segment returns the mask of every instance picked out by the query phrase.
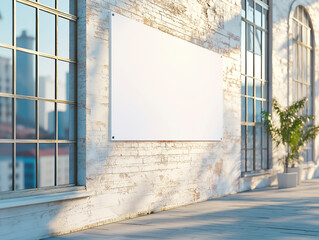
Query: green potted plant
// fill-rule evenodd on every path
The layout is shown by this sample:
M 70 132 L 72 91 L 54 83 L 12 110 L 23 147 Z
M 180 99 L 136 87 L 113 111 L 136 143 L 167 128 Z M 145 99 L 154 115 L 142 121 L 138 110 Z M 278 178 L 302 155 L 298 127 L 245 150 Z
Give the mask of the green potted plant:
M 280 188 L 289 187 L 295 187 L 297 183 L 297 173 L 288 171 L 288 167 L 293 167 L 299 164 L 299 157 L 306 143 L 315 138 L 319 132 L 319 126 L 313 126 L 314 117 L 310 115 L 304 114 L 302 112 L 308 99 L 304 98 L 285 108 L 281 107 L 276 99 L 273 100 L 273 104 L 274 112 L 279 116 L 279 122 L 278 127 L 273 121 L 271 113 L 267 112 L 262 112 L 265 129 L 270 135 L 277 147 L 282 144 L 287 147 L 287 154 L 282 157 L 279 162 L 284 165 L 284 173 L 278 173 L 278 184 Z

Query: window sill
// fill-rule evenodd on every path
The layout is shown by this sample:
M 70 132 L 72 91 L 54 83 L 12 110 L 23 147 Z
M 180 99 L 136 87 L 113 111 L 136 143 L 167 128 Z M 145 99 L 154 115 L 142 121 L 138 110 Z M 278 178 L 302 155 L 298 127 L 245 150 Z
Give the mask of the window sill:
M 275 173 L 275 172 L 269 169 L 270 170 L 265 170 L 257 172 L 251 172 L 243 173 L 241 174 L 241 178 L 258 177 L 256 176 L 270 175 Z
M 52 192 L 44 190 L 37 190 L 39 191 L 37 195 L 27 195 L 27 193 L 22 194 L 24 195 L 14 197 L 14 196 L 9 197 L 5 199 L 0 200 L 0 210 L 4 209 L 27 206 L 45 203 L 49 203 L 54 202 L 67 200 L 84 198 L 89 197 L 91 194 L 87 191 L 85 187 L 81 187 L 70 187 L 69 192 L 64 189 L 60 192 Z M 7 194 L 10 195 L 12 194 Z

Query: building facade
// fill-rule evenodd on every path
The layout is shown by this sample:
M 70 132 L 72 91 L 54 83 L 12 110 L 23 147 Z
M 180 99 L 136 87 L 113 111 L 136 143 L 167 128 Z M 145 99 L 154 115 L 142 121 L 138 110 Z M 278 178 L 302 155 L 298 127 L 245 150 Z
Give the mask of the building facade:
M 36 239 L 65 233 L 209 199 L 225 195 L 276 184 L 276 173 L 283 170 L 277 161 L 286 149 L 274 148 L 262 125 L 261 110 L 271 110 L 272 99 L 276 98 L 283 107 L 305 96 L 310 99 L 306 112 L 319 116 L 319 93 L 316 60 L 318 55 L 319 19 L 316 15 L 319 9 L 319 1 L 315 0 L 188 0 L 161 1 L 103 0 L 58 0 L 54 1 L 4 0 L 0 7 L 0 225 L 0 239 Z M 112 141 L 110 134 L 110 48 L 110 13 L 119 14 L 175 37 L 223 55 L 223 131 L 223 140 L 219 142 L 199 141 Z M 308 144 L 303 155 L 303 179 L 318 177 L 319 142 L 314 141 Z

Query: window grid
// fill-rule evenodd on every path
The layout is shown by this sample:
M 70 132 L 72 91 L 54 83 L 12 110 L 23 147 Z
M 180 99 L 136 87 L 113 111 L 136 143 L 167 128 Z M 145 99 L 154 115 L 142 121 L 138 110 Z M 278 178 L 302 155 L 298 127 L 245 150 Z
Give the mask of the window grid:
M 298 6 L 296 9 L 292 18 L 293 32 L 293 63 L 292 86 L 292 97 L 293 101 L 296 101 L 306 97 L 309 99 L 306 105 L 305 113 L 311 115 L 313 111 L 312 96 L 312 70 L 313 60 L 312 31 L 308 14 L 302 6 Z M 311 162 L 313 158 L 313 141 L 310 141 L 305 147 L 302 155 L 304 162 Z
M 76 184 L 77 175 L 76 174 L 77 163 L 76 158 L 76 122 L 76 88 L 77 90 L 76 81 L 76 48 L 76 24 L 77 16 L 58 10 L 58 2 L 63 0 L 56 0 L 55 9 L 34 1 L 26 0 L 13 0 L 12 8 L 13 12 L 12 17 L 13 26 L 12 37 L 13 35 L 12 45 L 5 44 L 0 41 L 0 49 L 12 49 L 12 93 L 0 92 L 0 97 L 7 99 L 12 99 L 12 139 L 0 139 L 0 144 L 12 144 L 12 167 L 12 186 L 10 191 L 15 191 L 17 186 L 16 179 L 20 175 L 16 172 L 17 162 L 17 144 L 35 144 L 36 155 L 35 160 L 36 175 L 35 180 L 36 182 L 35 189 L 40 187 L 39 179 L 40 181 L 39 162 L 40 160 L 39 155 L 40 144 L 55 144 L 55 154 L 54 158 L 55 166 L 54 173 L 55 171 L 54 186 L 72 186 Z M 17 28 L 16 30 L 17 18 L 16 10 L 17 3 L 20 3 L 35 8 L 36 14 L 36 49 L 32 50 L 20 47 L 17 46 Z M 35 96 L 17 95 L 17 51 L 31 54 L 36 57 L 35 64 L 35 71 L 36 89 Z M 17 139 L 17 99 L 24 100 L 33 100 L 35 107 L 36 119 L 35 123 L 36 139 Z M 39 14 L 40 10 L 54 15 L 55 21 L 55 55 L 52 55 L 39 51 Z M 39 57 L 44 57 L 54 60 L 55 70 L 55 98 L 53 99 L 39 97 Z M 58 165 L 59 145 L 62 149 L 62 144 L 68 144 L 73 145 L 74 161 L 73 177 L 74 181 L 74 184 L 58 184 Z M 74 22 L 74 28 L 72 32 L 74 35 L 74 42 L 75 56 L 72 58 L 67 58 L 59 56 L 58 47 L 58 22 L 59 18 L 67 19 L 70 22 Z M 58 75 L 59 77 L 58 67 L 62 62 L 74 64 L 74 100 L 68 100 L 58 99 Z M 39 119 L 40 115 L 39 108 L 40 101 L 44 103 L 50 102 L 54 103 L 55 121 L 55 139 L 40 139 L 40 129 Z M 72 125 L 68 128 L 73 132 L 74 136 L 71 140 L 61 139 L 59 137 L 58 118 L 58 104 L 67 104 L 66 107 L 73 106 L 74 112 L 74 129 L 71 130 Z M 76 13 L 76 0 L 74 3 L 75 11 Z M 1 191 L 1 185 L 0 187 L 0 194 L 7 191 Z
M 269 168 L 268 151 L 269 146 L 268 139 L 268 134 L 265 133 L 261 119 L 261 110 L 268 111 L 268 93 L 269 83 L 267 74 L 268 68 L 268 15 L 269 7 L 267 3 L 256 0 L 242 0 L 242 69 L 241 73 L 242 83 L 242 89 L 241 94 L 242 102 L 241 139 L 241 150 L 242 172 L 254 172 Z M 256 39 L 259 40 L 256 44 Z

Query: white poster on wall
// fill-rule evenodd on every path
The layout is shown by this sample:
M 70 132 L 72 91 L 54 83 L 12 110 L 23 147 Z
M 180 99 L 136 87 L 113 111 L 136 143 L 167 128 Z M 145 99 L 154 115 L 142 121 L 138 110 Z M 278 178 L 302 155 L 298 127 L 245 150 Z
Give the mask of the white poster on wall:
M 223 134 L 223 89 L 222 58 L 219 54 L 145 25 L 112 12 L 110 19 L 110 107 L 111 111 L 110 122 L 111 139 L 117 141 L 221 141 Z

